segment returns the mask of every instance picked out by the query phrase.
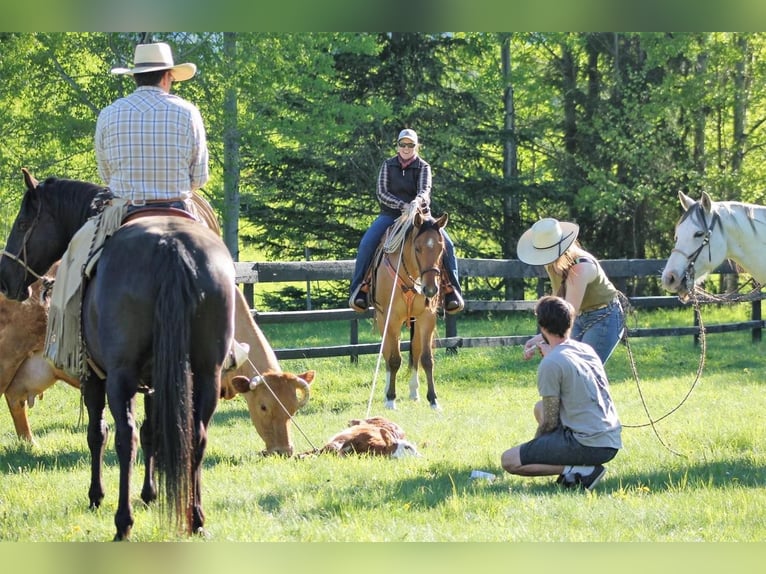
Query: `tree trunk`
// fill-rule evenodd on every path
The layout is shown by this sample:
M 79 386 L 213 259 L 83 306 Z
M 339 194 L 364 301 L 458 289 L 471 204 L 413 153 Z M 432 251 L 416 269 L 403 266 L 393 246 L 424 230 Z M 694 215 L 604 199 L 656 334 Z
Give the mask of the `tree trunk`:
M 504 258 L 516 257 L 515 246 L 521 233 L 519 197 L 517 192 L 518 176 L 517 145 L 515 130 L 515 114 L 513 85 L 511 78 L 511 61 L 510 46 L 512 34 L 502 34 L 501 39 L 501 55 L 504 89 L 504 120 L 503 163 L 504 177 L 508 185 L 509 192 L 504 197 L 504 217 L 503 226 L 504 232 L 502 249 Z M 523 280 L 516 280 L 506 279 L 505 299 L 512 300 L 523 299 L 524 285 Z
M 224 146 L 223 171 L 224 194 L 223 219 L 223 239 L 235 261 L 239 261 L 238 232 L 238 224 L 240 203 L 239 186 L 240 172 L 239 133 L 237 123 L 237 76 L 236 33 L 224 33 L 224 56 L 228 68 L 227 79 L 229 83 L 226 89 L 225 94 L 223 121 L 223 142 Z

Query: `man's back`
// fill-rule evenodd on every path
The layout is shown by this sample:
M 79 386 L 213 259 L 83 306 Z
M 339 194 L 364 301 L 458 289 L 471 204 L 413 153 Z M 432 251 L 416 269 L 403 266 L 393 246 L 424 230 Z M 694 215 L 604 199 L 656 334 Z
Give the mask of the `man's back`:
M 208 178 L 208 156 L 204 126 L 198 110 L 194 105 L 155 86 L 140 86 L 132 94 L 116 101 L 102 110 L 97 123 L 95 138 L 96 156 L 101 177 L 116 195 L 134 200 L 167 200 L 191 197 L 190 192 L 204 185 Z
M 621 448 L 620 423 L 610 392 L 608 380 L 601 361 L 589 345 L 570 339 L 568 339 L 552 349 L 542 360 L 538 369 L 538 386 L 541 396 L 560 396 L 560 419 L 562 424 L 573 431 L 575 437 L 582 445 Z

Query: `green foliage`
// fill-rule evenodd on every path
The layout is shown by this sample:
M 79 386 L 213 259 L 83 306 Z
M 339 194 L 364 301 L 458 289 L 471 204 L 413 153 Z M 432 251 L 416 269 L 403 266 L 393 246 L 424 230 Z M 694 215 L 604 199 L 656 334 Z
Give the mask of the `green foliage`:
M 704 188 L 717 198 L 764 202 L 764 93 L 756 88 L 766 77 L 764 33 L 463 33 L 235 33 L 233 57 L 223 55 L 223 33 L 8 33 L 0 36 L 0 116 L 5 134 L 0 149 L 0 229 L 7 229 L 21 192 L 19 169 L 25 165 L 41 178 L 50 175 L 97 181 L 91 140 L 98 110 L 133 89 L 132 79 L 108 74 L 111 67 L 130 63 L 137 41 L 170 42 L 178 61 L 195 61 L 200 71 L 193 81 L 176 84 L 174 91 L 199 105 L 208 130 L 212 177 L 204 192 L 229 225 L 239 209 L 238 234 L 241 251 L 256 250 L 271 259 L 297 260 L 310 248 L 316 260 L 353 258 L 359 238 L 377 212 L 375 188 L 379 163 L 394 153 L 394 136 L 405 125 L 420 131 L 423 155 L 434 166 L 433 211 L 451 213 L 449 228 L 461 257 L 513 257 L 518 235 L 539 217 L 551 216 L 578 221 L 584 246 L 603 258 L 662 257 L 670 251 L 679 189 L 695 195 Z M 223 104 L 230 93 L 236 94 L 236 112 Z M 223 142 L 230 135 L 239 146 L 235 155 Z M 508 70 L 503 70 L 502 46 L 508 47 Z M 223 173 L 227 157 L 236 173 Z

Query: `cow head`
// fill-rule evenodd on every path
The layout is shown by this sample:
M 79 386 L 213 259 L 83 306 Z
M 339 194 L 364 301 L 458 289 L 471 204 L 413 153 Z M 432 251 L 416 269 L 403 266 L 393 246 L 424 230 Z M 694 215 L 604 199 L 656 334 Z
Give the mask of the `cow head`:
M 291 436 L 291 417 L 308 402 L 310 394 L 310 386 L 315 376 L 315 371 L 310 370 L 300 374 L 282 372 L 268 371 L 251 379 L 243 376 L 236 376 L 231 379 L 231 388 L 226 387 L 224 396 L 229 399 L 233 389 L 242 394 L 247 402 L 252 422 L 267 447 L 263 453 L 267 455 L 276 454 L 292 457 L 293 447 Z

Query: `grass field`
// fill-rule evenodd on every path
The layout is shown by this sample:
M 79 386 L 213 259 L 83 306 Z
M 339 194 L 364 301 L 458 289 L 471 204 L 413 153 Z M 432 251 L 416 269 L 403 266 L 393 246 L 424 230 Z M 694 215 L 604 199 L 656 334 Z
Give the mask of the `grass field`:
M 297 451 L 310 450 L 344 427 L 350 418 L 381 414 L 398 422 L 420 449 L 423 457 L 400 460 L 318 457 L 299 459 L 261 458 L 263 444 L 250 423 L 243 399 L 221 402 L 212 424 L 203 477 L 203 497 L 210 540 L 262 542 L 335 541 L 356 542 L 694 542 L 763 541 L 766 537 L 766 434 L 763 344 L 751 344 L 749 332 L 708 335 L 704 374 L 683 405 L 654 428 L 647 426 L 647 410 L 656 418 L 679 404 L 693 385 L 701 353 L 690 337 L 639 339 L 629 341 L 640 379 L 634 380 L 626 347 L 619 347 L 606 367 L 623 425 L 624 448 L 608 466 L 609 472 L 593 493 L 560 491 L 550 478 L 520 478 L 504 474 L 498 463 L 502 451 L 533 436 L 535 425 L 530 409 L 537 398 L 535 382 L 536 361 L 521 361 L 521 348 L 463 349 L 456 356 L 436 351 L 437 391 L 444 411 L 432 412 L 424 399 L 417 404 L 406 400 L 406 379 L 400 387 L 398 411 L 382 412 L 383 372 L 376 372 L 377 356 L 362 356 L 356 366 L 346 358 L 282 361 L 285 371 L 317 370 L 309 405 L 295 417 L 294 439 Z M 87 510 L 89 459 L 77 393 L 62 384 L 51 388 L 29 413 L 39 445 L 35 448 L 17 441 L 8 413 L 0 412 L 0 541 L 103 541 L 112 539 L 118 474 L 112 441 L 107 448 L 105 470 L 106 500 L 98 511 Z M 347 326 L 270 325 L 264 330 L 275 348 L 346 342 Z M 133 541 L 179 541 L 183 538 L 165 529 L 153 508 L 144 507 L 139 498 L 143 465 L 136 463 L 132 487 L 136 516 Z M 533 332 L 530 320 L 495 319 L 465 319 L 460 334 L 501 335 Z M 634 317 L 638 325 L 691 324 L 690 312 L 661 311 Z M 744 319 L 742 309 L 709 310 L 706 323 Z M 474 468 L 496 474 L 495 481 L 469 479 Z

